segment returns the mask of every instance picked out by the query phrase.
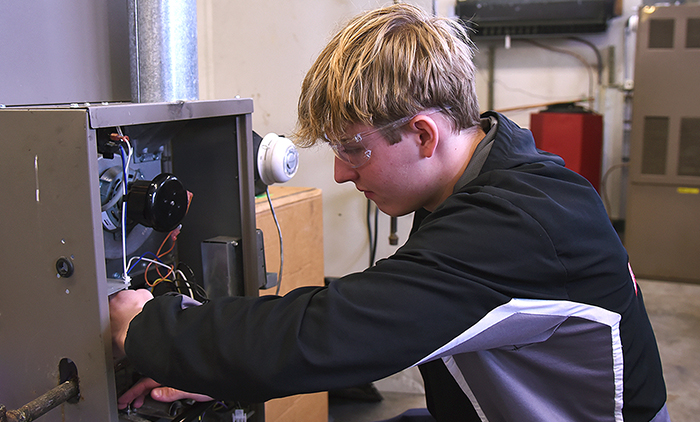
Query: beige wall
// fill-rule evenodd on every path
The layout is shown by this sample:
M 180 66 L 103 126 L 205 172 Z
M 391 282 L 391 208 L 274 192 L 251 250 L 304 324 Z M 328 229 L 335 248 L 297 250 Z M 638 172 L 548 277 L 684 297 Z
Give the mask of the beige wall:
M 385 5 L 391 2 L 363 0 L 305 1 L 283 2 L 275 0 L 258 0 L 253 2 L 210 0 L 198 0 L 200 99 L 218 99 L 239 96 L 253 98 L 255 109 L 253 116 L 254 130 L 262 135 L 272 131 L 283 135 L 293 129 L 296 120 L 296 106 L 302 80 L 307 70 L 331 36 L 343 22 L 361 11 Z M 300 170 L 289 185 L 317 187 L 323 189 L 326 276 L 339 276 L 366 268 L 369 260 L 365 219 L 366 199 L 350 185 L 337 185 L 333 179 L 333 156 L 325 147 L 301 151 Z M 396 249 L 388 244 L 389 218 L 381 214 L 378 257 L 387 256 Z M 405 241 L 412 220 L 410 216 L 399 220 L 400 242 Z M 432 1 L 412 2 L 432 10 Z

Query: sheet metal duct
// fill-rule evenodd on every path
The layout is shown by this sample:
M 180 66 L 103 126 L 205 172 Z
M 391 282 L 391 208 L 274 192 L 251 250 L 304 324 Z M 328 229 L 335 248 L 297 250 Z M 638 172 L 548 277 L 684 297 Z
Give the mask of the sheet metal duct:
M 196 0 L 128 0 L 130 43 L 131 89 L 133 102 L 170 102 L 180 100 L 198 100 L 198 76 L 196 10 Z

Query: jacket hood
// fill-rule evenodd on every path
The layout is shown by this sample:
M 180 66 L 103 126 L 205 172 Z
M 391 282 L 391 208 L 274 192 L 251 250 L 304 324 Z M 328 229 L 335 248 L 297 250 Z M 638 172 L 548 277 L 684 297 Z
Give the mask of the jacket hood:
M 542 151 L 536 148 L 534 139 L 532 133 L 528 129 L 524 129 L 520 127 L 514 122 L 498 112 L 487 112 L 481 115 L 482 118 L 494 117 L 498 120 L 497 133 L 493 145 L 482 169 L 482 173 L 493 170 L 513 168 L 523 164 L 531 164 L 541 162 L 553 162 L 563 167 L 565 164 L 563 159 L 557 155 Z

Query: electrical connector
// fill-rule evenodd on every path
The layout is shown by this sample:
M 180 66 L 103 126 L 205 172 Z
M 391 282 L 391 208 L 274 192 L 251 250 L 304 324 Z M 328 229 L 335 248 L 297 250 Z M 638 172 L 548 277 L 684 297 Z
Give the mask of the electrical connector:
M 247 415 L 243 409 L 236 409 L 233 414 L 232 417 L 233 415 L 232 421 L 235 422 L 247 422 Z

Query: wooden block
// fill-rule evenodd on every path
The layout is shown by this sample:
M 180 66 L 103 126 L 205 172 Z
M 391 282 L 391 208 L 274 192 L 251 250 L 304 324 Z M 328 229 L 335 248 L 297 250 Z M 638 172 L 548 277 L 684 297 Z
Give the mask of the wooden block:
M 274 209 L 281 228 L 284 254 L 284 263 L 281 282 L 280 294 L 282 295 L 296 288 L 306 286 L 323 286 L 324 280 L 322 198 L 319 188 L 280 187 L 273 186 L 269 188 Z M 272 400 L 265 403 L 265 422 L 328 422 L 328 396 L 326 392 L 301 395 Z M 266 197 L 256 198 L 256 224 L 263 232 L 267 272 L 278 272 L 280 261 L 280 249 L 278 232 Z M 276 294 L 276 287 L 260 291 L 261 295 Z
M 326 391 L 321 393 L 309 394 L 292 396 L 268 401 L 265 405 L 265 418 L 266 422 L 328 422 L 328 399 Z

